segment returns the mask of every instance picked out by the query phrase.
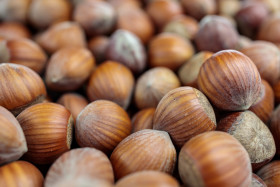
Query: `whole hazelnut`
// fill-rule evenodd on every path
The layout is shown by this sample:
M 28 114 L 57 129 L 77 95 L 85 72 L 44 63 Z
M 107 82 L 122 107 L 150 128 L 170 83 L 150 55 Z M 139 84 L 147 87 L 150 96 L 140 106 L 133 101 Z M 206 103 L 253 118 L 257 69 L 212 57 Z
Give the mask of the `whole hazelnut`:
M 0 13 L 0 19 L 4 21 L 12 21 L 21 22 L 23 23 L 27 21 L 27 15 L 29 10 L 29 6 L 31 2 L 31 0 L 1 0 L 0 3 L 0 8 L 1 6 Z
M 256 173 L 265 183 L 268 187 L 276 187 L 280 185 L 280 163 L 279 159 L 268 164 L 263 167 Z
M 180 86 L 180 82 L 178 78 L 174 72 L 167 68 L 163 67 L 156 67 L 148 70 L 139 77 L 136 83 L 134 96 L 135 102 L 138 108 L 141 109 L 151 107 L 156 107 L 164 95 L 170 91 Z
M 280 50 L 272 43 L 264 41 L 254 41 L 251 45 L 242 49 L 241 52 L 243 53 L 251 59 L 255 64 L 262 78 L 266 80 L 272 85 L 276 83 L 280 76 Z
M 134 173 L 133 173 L 124 177 L 118 181 L 117 180 L 116 187 L 141 187 L 145 186 L 162 187 L 160 186 L 169 187 L 179 187 L 179 183 L 176 180 L 176 179 L 169 175 L 165 173 L 157 171 L 142 171 Z
M 0 105 L 11 111 L 14 115 L 18 115 L 21 111 L 30 106 L 34 104 L 39 103 L 45 99 L 46 95 L 46 89 L 44 84 L 42 80 L 38 74 L 32 70 L 27 67 L 20 65 L 8 63 L 2 63 L 0 66 Z
M 110 101 L 103 100 L 99 100 L 91 103 L 85 107 L 77 117 L 77 122 L 75 128 L 75 134 L 77 143 L 82 147 L 93 147 L 97 149 L 102 151 L 107 154 L 110 154 L 119 143 L 120 142 L 131 133 L 131 122 L 129 117 L 125 110 L 115 103 Z
M 237 46 L 239 37 L 237 31 L 228 19 L 220 16 L 216 16 L 212 15 L 211 16 L 207 16 L 203 18 L 200 22 L 200 28 L 196 35 L 194 39 L 196 45 L 199 51 L 203 51 L 204 50 L 213 52 L 217 52 L 221 50 L 228 49 L 233 49 Z
M 242 34 L 249 37 L 255 37 L 255 34 L 258 30 L 260 26 L 263 22 L 269 15 L 269 11 L 267 7 L 264 4 L 260 3 L 244 3 L 243 5 L 237 13 L 236 12 L 235 18 L 238 24 L 241 34 Z
M 183 14 L 183 10 L 179 2 L 178 1 L 168 0 L 153 0 L 148 3 L 146 7 L 146 11 L 153 21 L 157 27 L 158 29 L 162 29 L 165 25 L 167 23 L 173 18 L 178 15 L 179 15 Z
M 273 14 L 275 15 L 270 15 L 261 25 L 259 29 L 259 31 L 257 35 L 257 39 L 260 40 L 265 40 L 274 43 L 279 44 L 280 42 L 280 37 L 279 33 L 280 27 L 280 14 Z
M 165 32 L 177 34 L 187 39 L 192 40 L 198 31 L 199 29 L 199 25 L 197 21 L 193 18 L 189 16 L 185 15 L 180 15 L 175 17 L 166 24 L 163 29 L 163 32 Z
M 45 76 L 46 82 L 47 87 L 53 90 L 60 91 L 70 91 L 78 89 L 89 77 L 95 65 L 95 60 L 91 53 L 88 49 L 84 48 L 76 48 L 63 48 L 55 52 L 51 57 L 46 68 Z
M 197 136 L 193 138 L 184 145 L 181 150 L 179 156 L 179 160 L 178 164 L 180 177 L 185 185 L 192 186 L 225 186 L 229 187 L 240 186 L 250 186 L 252 179 L 252 172 L 249 155 L 241 144 L 232 136 L 226 133 L 213 131 L 214 132 L 206 132 Z
M 48 27 L 53 24 L 56 23 L 64 21 L 68 21 L 70 19 L 71 11 L 71 5 L 69 1 L 67 0 L 34 0 L 36 1 L 31 1 L 31 2 L 28 13 L 28 18 L 31 24 L 35 27 L 39 29 L 43 29 Z
M 242 112 L 236 112 L 230 114 L 224 118 L 218 123 L 217 130 L 223 131 L 228 133 L 234 137 L 242 144 L 249 154 L 253 170 L 257 170 L 270 161 L 274 156 L 276 151 L 275 144 L 273 137 L 267 126 L 251 111 L 246 111 Z
M 70 111 L 72 115 L 74 120 L 74 125 L 79 114 L 88 104 L 88 103 L 87 99 L 83 96 L 79 94 L 75 93 L 64 93 L 57 101 L 57 103 L 62 105 Z
M 103 99 L 109 100 L 115 102 L 125 109 L 129 106 L 134 87 L 134 78 L 132 72 L 128 68 L 121 64 L 116 62 L 110 61 L 106 61 L 96 68 L 90 76 L 87 88 L 87 92 L 88 98 L 92 101 Z
M 105 36 L 101 35 L 103 36 L 98 36 L 91 38 L 88 42 L 88 48 L 92 53 L 95 58 L 97 63 L 100 63 L 105 61 L 106 59 L 106 51 L 109 44 L 109 38 L 106 36 Z
M 80 25 L 74 22 L 60 22 L 62 23 L 58 23 L 51 26 L 46 30 L 40 34 L 35 38 L 36 42 L 45 50 L 49 53 L 53 53 L 58 50 L 62 48 L 69 47 L 75 47 L 79 48 L 86 47 L 86 42 L 85 35 L 82 28 L 81 29 Z
M 176 160 L 176 151 L 174 146 L 167 132 L 147 129 L 145 129 L 134 133 L 125 138 L 114 150 L 110 158 L 113 168 L 116 179 L 119 179 L 125 176 L 138 171 L 149 170 L 153 170 L 160 171 L 172 174 L 175 166 Z
M 183 38 L 182 37 L 175 34 L 169 33 L 161 33 L 153 38 L 150 42 L 148 47 L 149 61 L 151 67 L 163 66 L 164 67 L 170 68 L 171 70 L 175 70 L 179 68 L 182 64 L 192 57 L 194 53 L 194 49 L 190 41 Z
M 114 176 L 111 164 L 109 160 L 105 154 L 98 150 L 93 148 L 76 148 L 78 149 L 73 149 L 65 153 L 58 158 L 52 165 L 48 171 L 45 181 L 45 187 L 52 187 L 56 186 L 57 187 L 66 182 L 75 179 L 74 183 L 82 184 L 82 178 L 85 184 L 89 180 L 93 181 L 96 180 L 104 181 L 112 184 L 114 181 Z M 80 182 L 76 182 L 80 180 Z
M 1 127 L 0 136 L 0 165 L 19 159 L 26 151 L 27 153 L 27 146 L 25 137 L 22 129 L 20 125 L 14 116 L 8 110 L 1 106 L 0 107 L 0 129 Z
M 6 62 L 18 64 L 23 65 L 30 68 L 31 69 L 40 74 L 44 71 L 47 61 L 47 56 L 40 46 L 32 40 L 21 38 L 17 39 L 13 39 L 5 41 L 0 42 L 0 57 L 0 62 Z
M 252 176 L 252 182 L 250 187 L 267 187 L 267 186 L 263 180 L 257 175 L 253 173 Z
M 117 26 L 116 24 L 117 29 L 121 29 L 129 31 L 139 37 L 140 40 L 145 44 L 148 42 L 154 33 L 154 27 L 152 22 L 146 12 L 139 8 L 133 8 L 129 7 L 124 7 L 117 10 Z
M 112 35 L 109 42 L 106 53 L 107 59 L 119 62 L 125 65 L 126 66 L 135 73 L 140 73 L 145 69 L 146 65 L 146 52 L 140 40 L 136 35 L 131 32 L 124 30 L 116 30 Z
M 215 130 L 216 126 L 216 120 L 214 111 L 211 105 L 206 97 L 198 90 L 194 88 L 190 87 L 181 87 L 172 90 L 165 95 L 161 100 L 158 105 L 155 112 L 153 122 L 153 129 L 165 131 L 169 133 L 175 145 L 181 148 L 188 140 L 197 135 L 207 131 Z
M 199 72 L 200 68 L 205 61 L 213 55 L 213 53 L 211 52 L 206 51 L 202 51 L 198 53 L 197 53 L 181 66 L 178 72 L 178 73 L 180 80 L 184 86 L 191 86 L 197 88 L 197 79 Z
M 262 87 L 261 93 L 259 97 L 255 102 L 249 109 L 249 110 L 253 112 L 266 124 L 267 124 L 271 117 L 272 113 L 274 109 L 274 94 L 272 89 L 268 82 L 267 82 L 264 80 L 262 80 Z
M 198 20 L 199 20 L 205 16 L 211 14 L 215 14 L 217 10 L 216 0 L 182 0 L 182 4 L 185 11 L 187 15 L 189 15 L 193 17 Z
M 213 104 L 220 109 L 225 110 L 231 111 L 246 110 L 256 101 L 261 93 L 261 78 L 256 66 L 248 57 L 241 53 L 237 51 L 233 50 L 225 50 L 214 54 L 201 66 L 200 71 L 198 77 L 198 86 L 201 91 L 206 95 Z
M 31 34 L 27 27 L 24 25 L 20 23 L 16 22 L 4 22 L 0 24 L 0 36 L 8 40 L 12 39 L 25 38 L 30 38 Z
M 17 116 L 17 120 L 18 120 L 22 128 L 26 138 L 27 143 L 28 151 L 24 156 L 24 159 L 36 164 L 50 164 L 62 154 L 69 150 L 72 142 L 72 138 L 73 120 L 71 113 L 64 107 L 58 104 L 50 103 L 41 103 L 32 106 L 26 109 Z
M 152 129 L 153 127 L 153 119 L 155 111 L 155 108 L 148 108 L 138 111 L 132 118 L 132 132 L 135 132 L 146 129 Z
M 83 1 L 76 6 L 73 15 L 74 22 L 75 21 L 81 25 L 88 35 L 93 36 L 93 35 L 108 34 L 113 28 L 116 22 L 116 13 L 113 7 L 108 3 L 104 1 L 94 1 L 86 0 L 88 1 Z
M 16 161 L 9 164 L 0 167 L 0 186 L 10 187 L 15 186 L 20 187 L 18 186 L 33 187 L 43 187 L 44 178 L 40 171 L 33 165 L 28 162 L 24 161 Z
M 273 135 L 275 141 L 276 147 L 276 154 L 279 155 L 280 155 L 280 141 L 279 143 L 280 137 L 280 106 L 279 104 L 273 113 L 271 117 L 269 128 L 270 128 L 271 132 Z
M 276 83 L 276 84 L 273 85 L 273 89 L 275 98 L 275 102 L 278 103 L 280 103 L 280 81 L 279 79 Z

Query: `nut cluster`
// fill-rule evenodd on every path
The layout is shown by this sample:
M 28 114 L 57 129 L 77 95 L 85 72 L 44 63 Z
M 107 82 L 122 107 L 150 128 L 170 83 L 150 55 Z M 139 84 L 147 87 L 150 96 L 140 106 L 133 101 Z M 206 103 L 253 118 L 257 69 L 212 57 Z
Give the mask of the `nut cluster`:
M 271 187 L 280 187 L 280 0 L 0 0 L 0 187 L 181 187 Z

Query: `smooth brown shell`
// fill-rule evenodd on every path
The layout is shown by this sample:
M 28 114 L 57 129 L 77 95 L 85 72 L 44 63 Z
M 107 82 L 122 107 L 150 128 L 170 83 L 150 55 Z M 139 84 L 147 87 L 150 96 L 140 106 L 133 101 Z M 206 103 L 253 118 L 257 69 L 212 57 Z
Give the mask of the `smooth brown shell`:
M 193 138 L 184 145 L 181 150 L 179 156 L 179 164 L 178 162 L 180 176 L 184 184 L 190 186 L 205 187 L 203 186 L 212 187 L 222 186 L 233 187 L 237 186 L 242 187 L 246 187 L 250 186 L 252 179 L 252 172 L 249 155 L 240 143 L 232 136 L 226 133 L 213 131 L 214 132 L 206 132 L 197 136 Z
M 205 62 L 202 66 L 199 73 L 198 80 L 198 86 L 201 91 L 206 95 L 215 106 L 223 110 L 235 111 L 248 109 L 258 98 L 261 93 L 261 78 L 259 73 L 254 63 L 246 56 L 241 53 L 234 50 L 224 50 L 216 53 Z

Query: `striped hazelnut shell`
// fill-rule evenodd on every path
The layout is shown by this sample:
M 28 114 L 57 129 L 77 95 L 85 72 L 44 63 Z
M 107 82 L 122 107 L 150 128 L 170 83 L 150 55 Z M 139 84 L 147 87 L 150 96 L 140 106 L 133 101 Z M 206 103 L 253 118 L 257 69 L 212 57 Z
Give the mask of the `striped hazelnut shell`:
M 223 131 L 228 133 L 237 139 L 244 147 L 249 154 L 252 165 L 253 171 L 258 169 L 270 161 L 274 156 L 276 151 L 275 142 L 271 133 L 267 126 L 251 111 L 245 111 L 243 112 L 236 112 L 230 114 L 224 118 L 218 123 L 217 130 Z
M 69 180 L 73 179 L 78 180 L 85 179 L 101 180 L 113 184 L 114 180 L 114 176 L 112 166 L 108 158 L 105 154 L 98 150 L 93 148 L 76 148 L 78 149 L 73 149 L 65 153 L 58 158 L 52 165 L 48 171 L 45 181 L 45 187 L 60 186 L 57 184 L 61 184 Z
M 132 121 L 132 132 L 136 132 L 145 129 L 152 129 L 153 127 L 153 119 L 155 111 L 155 108 L 147 108 L 139 111 L 133 116 Z
M 10 163 L 1 167 L 0 168 L 0 186 L 7 187 L 21 186 L 30 187 L 43 187 L 44 178 L 40 171 L 33 165 L 31 163 L 24 161 L 17 161 Z
M 125 110 L 115 103 L 110 101 L 104 100 L 98 100 L 87 105 L 81 112 L 78 116 L 77 121 L 75 128 L 75 134 L 77 143 L 82 147 L 93 147 L 102 151 L 108 154 L 112 152 L 115 147 L 126 137 L 131 133 L 131 122 L 129 117 Z
M 121 64 L 116 62 L 110 61 L 106 61 L 96 68 L 90 76 L 89 81 L 87 88 L 87 92 L 88 98 L 92 101 L 103 99 L 112 101 L 118 104 L 125 109 L 129 106 L 134 86 L 134 78 L 132 72 L 128 68 Z
M 157 171 L 142 171 L 134 173 L 133 173 L 124 177 L 118 181 L 117 180 L 116 187 L 141 187 L 145 186 L 162 187 L 160 186 L 169 187 L 179 187 L 179 183 L 176 180 L 176 179 L 169 175 L 165 173 Z
M 17 120 L 18 120 L 22 128 L 26 138 L 28 148 L 28 152 L 24 155 L 24 159 L 36 164 L 47 164 L 51 163 L 60 156 L 60 155 L 69 150 L 72 142 L 72 138 L 73 120 L 71 113 L 64 107 L 58 104 L 52 103 L 41 103 L 32 106 L 26 109 L 17 116 Z
M 163 67 L 156 67 L 148 70 L 139 77 L 136 83 L 134 97 L 137 107 L 141 109 L 151 107 L 157 107 L 157 106 L 159 102 L 165 94 L 174 89 L 180 86 L 180 82 L 178 78 L 175 73 L 171 70 L 167 68 Z
M 44 84 L 42 80 L 39 75 L 32 70 L 27 67 L 20 65 L 8 63 L 2 63 L 0 66 L 0 105 L 6 108 L 11 111 L 15 115 L 17 115 L 23 110 L 27 107 L 40 102 L 45 98 L 46 94 L 46 89 Z
M 265 183 L 268 187 L 276 187 L 280 185 L 280 163 L 279 159 L 268 164 L 263 167 L 256 173 Z
M 133 133 L 122 141 L 114 150 L 110 158 L 114 171 L 116 179 L 119 179 L 127 175 L 138 171 L 149 170 L 153 170 L 160 171 L 172 174 L 175 166 L 176 160 L 176 151 L 174 146 L 167 132 L 147 129 Z
M 223 186 L 231 187 L 238 186 L 250 186 L 252 176 L 252 172 L 249 155 L 241 144 L 232 136 L 226 133 L 222 132 L 213 131 L 211 132 L 206 132 L 197 136 L 193 138 L 184 145 L 181 150 L 179 156 L 179 161 L 178 165 L 179 169 L 179 173 L 183 183 L 189 186 L 195 186 L 199 187 L 210 186 L 208 187 Z
M 165 95 L 160 102 L 157 107 L 154 115 L 153 124 L 153 129 L 166 131 L 170 135 L 172 140 L 176 146 L 181 147 L 191 138 L 203 132 L 208 131 L 215 130 L 216 126 L 216 120 L 214 111 L 211 105 L 206 97 L 198 90 L 194 88 L 190 87 L 181 87 L 172 90 Z
M 38 44 L 32 41 L 33 40 L 26 39 L 20 38 L 22 39 L 13 39 L 5 41 L 4 42 L 0 44 L 1 46 L 0 55 L 1 53 L 0 61 L 3 62 L 8 62 L 23 65 L 28 67 L 38 73 L 42 73 L 44 70 L 45 66 L 47 62 L 47 57 L 45 53 Z
M 263 122 L 267 124 L 269 121 L 271 117 L 272 113 L 274 109 L 274 94 L 273 90 L 269 84 L 269 83 L 262 79 L 262 88 L 261 93 L 259 97 L 255 102 L 249 109 L 251 111 L 255 113 Z
M 224 50 L 216 53 L 205 62 L 202 66 L 199 73 L 198 80 L 198 86 L 201 91 L 208 97 L 213 104 L 220 109 L 232 111 L 245 110 L 249 108 L 256 101 L 260 94 L 262 86 L 261 85 L 261 78 L 259 73 L 255 65 L 248 57 L 241 53 L 237 51 L 233 50 Z
M 46 72 L 45 74 L 47 87 L 53 90 L 58 91 L 70 91 L 75 90 L 82 86 L 83 83 L 87 80 L 91 73 L 95 65 L 95 60 L 90 51 L 85 48 L 80 48 L 71 47 L 67 48 L 64 48 L 57 51 L 52 55 L 50 59 L 46 68 Z
M 14 161 L 18 159 L 26 152 L 27 152 L 27 146 L 25 137 L 22 129 L 20 125 L 14 116 L 8 110 L 1 106 L 0 107 L 0 130 L 1 128 L 0 135 L 0 165 L 1 165 L 8 162 Z

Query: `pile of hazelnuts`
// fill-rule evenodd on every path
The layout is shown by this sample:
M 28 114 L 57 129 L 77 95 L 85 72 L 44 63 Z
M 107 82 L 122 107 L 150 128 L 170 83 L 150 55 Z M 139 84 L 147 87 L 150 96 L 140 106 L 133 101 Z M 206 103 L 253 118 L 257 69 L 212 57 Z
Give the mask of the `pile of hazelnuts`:
M 0 187 L 7 187 L 152 187 L 280 187 L 280 106 L 280 62 L 280 0 L 0 0 Z

